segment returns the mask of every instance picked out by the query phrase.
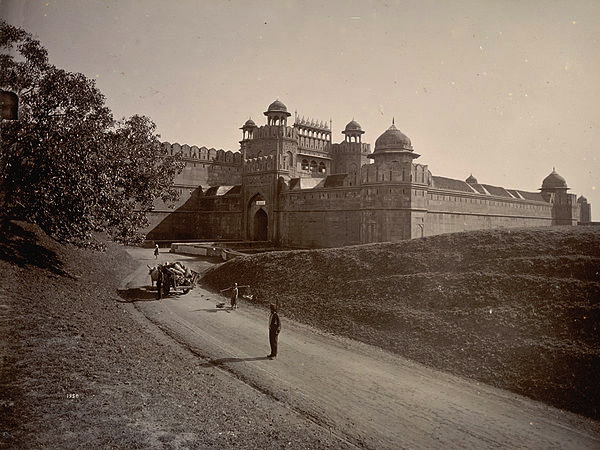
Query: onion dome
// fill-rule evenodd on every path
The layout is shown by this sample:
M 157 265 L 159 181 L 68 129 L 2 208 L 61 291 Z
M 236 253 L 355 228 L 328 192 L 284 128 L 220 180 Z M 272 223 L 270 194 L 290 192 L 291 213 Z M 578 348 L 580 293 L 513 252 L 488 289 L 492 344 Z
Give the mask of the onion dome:
M 354 136 L 361 135 L 365 133 L 362 129 L 359 123 L 357 122 L 354 119 L 348 123 L 342 133 L 343 134 L 347 136 Z
M 567 184 L 565 179 L 556 172 L 553 167 L 553 171 L 543 180 L 542 185 L 542 190 L 551 189 L 568 189 Z
M 394 121 L 392 121 L 392 125 L 381 135 L 376 139 L 374 152 L 366 157 L 376 160 L 374 162 L 389 160 L 392 158 L 402 155 L 402 157 L 408 157 L 412 159 L 418 158 L 420 155 L 414 152 L 410 139 L 395 127 Z
M 270 113 L 283 113 L 290 117 L 291 113 L 288 112 L 286 105 L 277 99 L 272 103 L 269 106 L 267 110 L 264 114 L 267 115 Z
M 374 152 L 392 150 L 403 151 L 401 150 L 413 151 L 412 145 L 410 139 L 394 126 L 393 122 L 392 125 L 376 140 Z
M 360 124 L 354 120 L 351 120 L 346 126 L 343 132 L 341 132 L 345 134 L 349 132 L 354 133 L 358 132 L 362 134 L 364 132 L 362 129 Z
M 249 118 L 244 124 L 242 128 L 241 129 L 255 128 L 257 127 L 255 123 L 252 119 Z
M 469 184 L 478 184 L 478 182 L 476 178 L 471 174 L 465 181 Z
M 582 195 L 583 196 L 581 196 L 577 199 L 577 203 L 581 204 L 585 204 L 589 202 L 588 201 L 587 198 Z

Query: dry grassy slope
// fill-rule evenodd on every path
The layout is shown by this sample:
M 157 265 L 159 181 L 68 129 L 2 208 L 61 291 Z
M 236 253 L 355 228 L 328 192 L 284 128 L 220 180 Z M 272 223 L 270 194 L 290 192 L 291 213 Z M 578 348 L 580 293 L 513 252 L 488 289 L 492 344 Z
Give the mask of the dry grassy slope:
M 548 403 L 596 418 L 600 415 L 600 227 L 557 227 L 537 229 L 483 231 L 443 235 L 396 243 L 388 243 L 320 250 L 280 252 L 237 258 L 210 271 L 203 280 L 209 286 L 218 290 L 235 282 L 251 285 L 258 304 L 279 300 L 283 314 L 330 332 L 346 335 L 384 348 L 429 365 L 520 393 Z
M 137 266 L 122 248 L 112 245 L 103 253 L 63 246 L 52 240 L 35 226 L 26 223 L 0 220 L 0 429 L 0 448 L 122 449 L 127 448 L 179 449 L 188 448 L 293 448 L 340 448 L 345 444 L 319 426 L 212 366 L 143 323 L 136 321 L 118 299 L 117 290 L 121 279 Z

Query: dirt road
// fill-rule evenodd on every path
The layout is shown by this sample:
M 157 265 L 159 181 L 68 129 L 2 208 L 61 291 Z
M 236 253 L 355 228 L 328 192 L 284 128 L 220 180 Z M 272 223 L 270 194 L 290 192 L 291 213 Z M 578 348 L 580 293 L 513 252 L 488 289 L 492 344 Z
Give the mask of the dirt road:
M 219 309 L 214 305 L 225 298 L 201 289 L 196 289 L 189 294 L 159 301 L 149 298 L 131 303 L 132 312 L 143 315 L 170 336 L 199 356 L 206 359 L 208 367 L 231 372 L 242 382 L 250 385 L 308 417 L 347 441 L 350 446 L 373 448 L 397 448 L 428 449 L 433 448 L 600 449 L 600 423 L 538 403 L 515 394 L 431 369 L 368 345 L 322 333 L 303 325 L 287 320 L 283 310 L 279 356 L 275 361 L 265 358 L 269 351 L 267 330 L 268 312 L 241 302 L 239 310 Z M 140 266 L 126 281 L 126 287 L 132 289 L 149 285 L 146 265 L 149 251 L 134 249 L 129 252 L 140 261 Z M 197 268 L 209 264 L 193 258 L 162 254 L 161 259 L 178 260 Z

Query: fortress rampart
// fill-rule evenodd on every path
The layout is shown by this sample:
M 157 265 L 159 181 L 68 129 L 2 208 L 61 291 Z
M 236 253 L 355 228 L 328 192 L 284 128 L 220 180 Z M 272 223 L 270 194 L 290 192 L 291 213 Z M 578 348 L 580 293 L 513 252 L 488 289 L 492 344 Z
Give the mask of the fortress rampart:
M 432 175 L 427 165 L 414 162 L 421 156 L 414 152 L 410 139 L 393 125 L 377 139 L 372 154 L 370 144 L 362 142 L 363 129 L 354 119 L 346 125 L 344 142 L 332 143 L 330 126 L 323 122 L 296 118 L 292 127 L 287 125 L 288 109 L 279 101 L 274 101 L 265 113 L 267 125 L 258 126 L 250 119 L 240 128 L 243 135 L 238 152 L 186 145 L 163 143 L 169 154 L 181 153 L 186 165 L 174 184 L 181 194 L 180 202 L 172 207 L 156 203 L 148 239 L 234 239 L 267 240 L 286 247 L 316 248 L 408 239 L 445 233 L 491 228 L 569 225 L 590 222 L 591 207 L 585 198 L 570 194 L 565 180 L 554 171 L 544 179 L 538 193 L 480 183 L 471 175 L 465 181 Z

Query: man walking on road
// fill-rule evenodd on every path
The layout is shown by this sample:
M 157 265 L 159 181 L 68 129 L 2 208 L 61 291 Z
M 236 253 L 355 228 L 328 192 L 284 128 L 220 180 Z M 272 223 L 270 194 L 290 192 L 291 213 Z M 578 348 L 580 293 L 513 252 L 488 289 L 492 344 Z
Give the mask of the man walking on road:
M 270 310 L 271 312 L 269 322 L 269 340 L 271 349 L 271 353 L 267 357 L 271 359 L 275 358 L 277 356 L 278 338 L 279 333 L 281 328 L 280 319 L 279 319 L 276 306 L 274 304 L 270 304 Z

